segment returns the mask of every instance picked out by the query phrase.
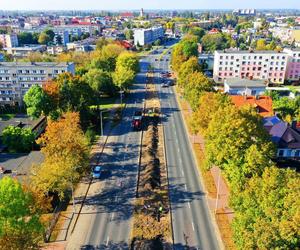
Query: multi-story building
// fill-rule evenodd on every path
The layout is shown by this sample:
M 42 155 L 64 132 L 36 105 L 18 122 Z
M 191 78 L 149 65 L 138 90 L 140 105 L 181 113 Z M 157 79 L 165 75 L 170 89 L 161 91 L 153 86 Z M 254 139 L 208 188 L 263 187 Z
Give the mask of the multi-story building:
M 0 65 L 0 104 L 2 105 L 7 104 L 22 105 L 23 97 L 28 90 L 31 86 L 36 84 L 41 85 L 48 79 L 55 78 L 59 73 L 69 72 L 73 74 L 75 73 L 75 68 L 74 63 L 64 63 L 42 62 L 2 62 Z
M 284 51 L 287 55 L 288 53 L 288 58 L 286 74 L 285 73 L 286 80 L 291 81 L 299 81 L 300 79 L 300 48 L 296 49 L 284 49 Z
M 16 34 L 0 34 L 0 42 L 4 48 L 6 48 L 17 47 L 18 45 L 18 39 Z
M 285 79 L 286 67 L 287 69 L 288 54 L 274 51 L 250 51 L 226 50 L 224 51 L 215 51 L 214 64 L 214 80 L 217 82 L 222 82 L 226 79 L 231 78 L 240 78 L 259 79 L 268 81 L 272 83 L 283 84 Z
M 60 44 L 65 45 L 68 43 L 69 43 L 69 32 L 67 30 L 61 29 L 54 29 L 53 32 L 55 33 L 54 42 L 55 44 L 60 45 Z
M 144 29 L 135 29 L 134 32 L 134 44 L 144 46 L 144 45 L 153 43 L 155 41 L 164 37 L 164 29 L 161 27 L 152 27 L 154 28 Z
M 24 57 L 28 55 L 29 53 L 36 52 L 42 52 L 46 50 L 46 46 L 44 45 L 28 45 L 21 47 L 17 47 L 5 48 L 5 51 L 9 54 L 13 55 L 15 57 Z

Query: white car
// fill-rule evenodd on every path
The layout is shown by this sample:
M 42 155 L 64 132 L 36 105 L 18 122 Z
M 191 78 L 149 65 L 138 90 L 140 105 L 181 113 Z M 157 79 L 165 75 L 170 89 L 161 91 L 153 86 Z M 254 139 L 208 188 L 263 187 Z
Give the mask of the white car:
M 101 175 L 101 168 L 102 170 L 101 166 L 95 166 L 93 170 L 92 177 L 96 179 L 99 179 Z

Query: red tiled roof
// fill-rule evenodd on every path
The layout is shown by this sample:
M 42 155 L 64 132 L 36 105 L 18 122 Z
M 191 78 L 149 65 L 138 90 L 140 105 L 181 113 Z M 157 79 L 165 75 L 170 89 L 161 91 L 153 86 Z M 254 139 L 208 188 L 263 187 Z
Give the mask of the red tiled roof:
M 272 101 L 271 97 L 267 96 L 261 96 L 257 97 L 253 96 L 246 96 L 234 95 L 229 96 L 231 97 L 232 103 L 236 105 L 237 107 L 241 107 L 245 105 L 250 105 L 257 109 L 258 113 L 262 116 L 265 117 L 272 116 L 273 114 Z
M 124 12 L 123 14 L 122 12 L 120 16 L 125 17 L 134 17 L 133 13 L 129 12 Z

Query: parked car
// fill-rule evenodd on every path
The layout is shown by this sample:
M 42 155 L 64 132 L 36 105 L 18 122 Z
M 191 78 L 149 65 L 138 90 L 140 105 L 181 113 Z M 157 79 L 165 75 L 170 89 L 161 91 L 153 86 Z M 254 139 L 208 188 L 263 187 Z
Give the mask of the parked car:
M 99 179 L 101 176 L 101 170 L 102 170 L 101 166 L 95 166 L 93 170 L 92 177 L 96 179 Z
M 164 88 L 169 87 L 169 84 L 167 83 L 163 83 L 162 86 Z

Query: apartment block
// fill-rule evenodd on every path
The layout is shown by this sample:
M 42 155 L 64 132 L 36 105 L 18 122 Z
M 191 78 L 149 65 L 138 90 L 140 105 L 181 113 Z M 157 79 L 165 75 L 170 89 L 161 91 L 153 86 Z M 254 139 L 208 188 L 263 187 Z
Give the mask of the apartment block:
M 61 29 L 55 29 L 53 30 L 55 34 L 54 41 L 54 43 L 57 45 L 65 45 L 70 42 L 69 37 L 69 32 L 67 30 Z
M 293 82 L 294 81 L 299 81 L 300 79 L 300 48 L 296 49 L 284 49 L 284 51 L 288 56 L 287 68 L 285 78 L 286 76 L 286 80 Z
M 2 44 L 4 48 L 8 48 L 17 47 L 18 45 L 18 39 L 16 34 L 0 34 L 0 43 Z
M 147 44 L 150 44 L 159 39 L 164 37 L 164 29 L 161 27 L 152 27 L 154 28 L 144 29 L 135 29 L 134 32 L 134 44 L 143 46 Z
M 47 79 L 51 79 L 55 77 L 59 74 L 66 72 L 75 73 L 75 68 L 74 63 L 65 63 L 43 62 L 34 62 L 30 63 L 26 62 L 0 62 L 0 104 L 3 105 L 7 104 L 22 105 L 23 103 L 23 98 L 25 94 L 29 89 L 33 85 L 42 85 Z
M 280 84 L 284 83 L 287 66 L 288 56 L 286 53 L 282 53 L 274 51 L 249 51 L 227 50 L 222 51 L 215 51 L 214 64 L 214 80 L 217 82 L 224 82 L 225 79 L 232 78 L 238 78 L 259 79 L 268 81 L 272 83 Z

